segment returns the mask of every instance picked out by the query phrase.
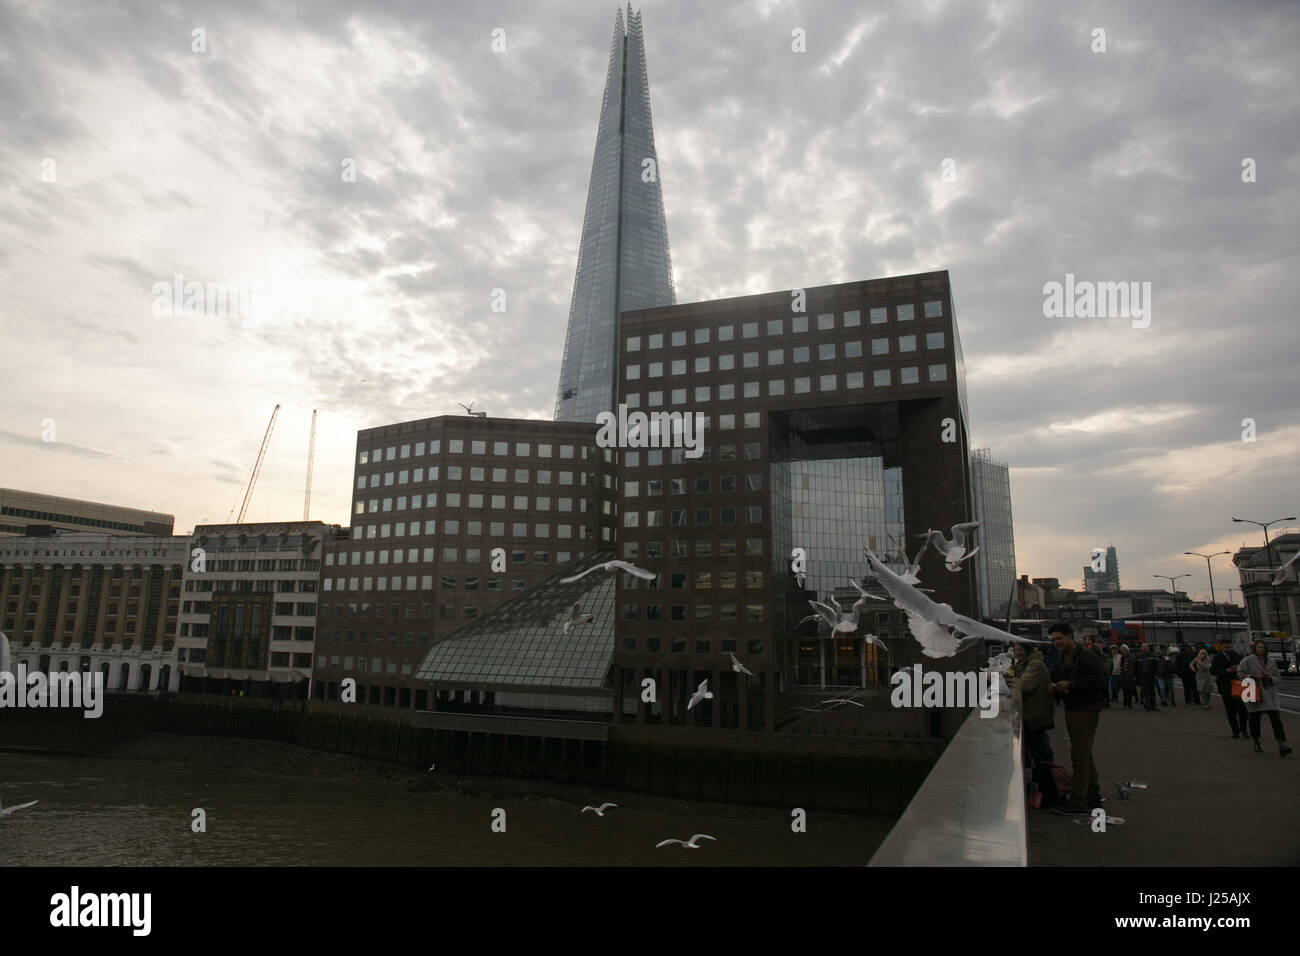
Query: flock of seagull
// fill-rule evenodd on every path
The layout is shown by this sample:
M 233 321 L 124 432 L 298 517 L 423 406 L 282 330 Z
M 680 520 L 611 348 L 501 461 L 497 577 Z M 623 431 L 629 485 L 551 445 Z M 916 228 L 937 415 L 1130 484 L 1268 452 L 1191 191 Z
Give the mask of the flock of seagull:
M 660 848 L 674 844 L 680 845 L 684 848 L 699 849 L 698 840 L 705 839 L 714 841 L 718 838 L 705 834 L 694 834 L 689 840 L 667 839 L 656 844 L 656 848 Z M 619 807 L 615 803 L 605 802 L 597 806 L 587 805 L 582 808 L 581 813 L 590 811 L 603 818 L 606 810 Z

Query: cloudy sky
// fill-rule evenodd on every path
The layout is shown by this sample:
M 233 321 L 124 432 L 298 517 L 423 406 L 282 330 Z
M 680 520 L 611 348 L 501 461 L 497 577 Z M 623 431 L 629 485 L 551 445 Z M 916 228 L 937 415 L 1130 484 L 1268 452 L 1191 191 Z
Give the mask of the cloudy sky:
M 230 513 L 276 402 L 283 406 L 248 518 L 259 522 L 300 516 L 311 410 L 320 409 L 312 517 L 347 524 L 356 429 L 451 412 L 470 398 L 496 416 L 551 418 L 615 5 L 607 2 L 126 3 L 0 3 L 0 485 L 174 512 L 179 532 Z M 642 5 L 655 132 L 679 302 L 949 269 L 968 372 L 972 442 L 1010 463 L 1019 571 L 1076 585 L 1091 546 L 1115 544 L 1125 586 L 1158 586 L 1151 574 L 1194 572 L 1182 586 L 1207 593 L 1204 562 L 1181 553 L 1234 548 L 1261 536 L 1229 521 L 1234 514 L 1263 520 L 1300 513 L 1300 337 L 1294 303 L 1300 298 L 1300 102 L 1296 98 L 1300 11 L 1292 2 L 712 3 L 669 0 Z M 1151 282 L 1153 309 L 1148 329 L 1121 318 L 1045 318 L 1043 285 L 1069 274 L 1085 280 Z M 236 317 L 155 315 L 152 288 L 175 277 L 258 289 L 255 314 Z M 507 312 L 490 311 L 494 288 L 507 290 Z M 1255 420 L 1256 441 L 1242 441 L 1243 418 Z M 792 51 L 793 30 L 804 30 L 807 52 Z M 1218 586 L 1236 583 L 1220 558 Z

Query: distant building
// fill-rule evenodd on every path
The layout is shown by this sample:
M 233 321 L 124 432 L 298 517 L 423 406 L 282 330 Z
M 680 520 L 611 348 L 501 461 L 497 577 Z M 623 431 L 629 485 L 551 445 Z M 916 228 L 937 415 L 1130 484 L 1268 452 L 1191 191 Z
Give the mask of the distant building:
M 975 539 L 980 549 L 975 558 L 977 564 L 981 615 L 986 618 L 1004 618 L 1008 616 L 1008 602 L 1014 600 L 1012 588 L 1016 578 L 1016 567 L 1008 464 L 991 459 L 991 449 L 976 449 L 972 454 L 971 482 L 974 505 L 974 520 L 980 523 Z
M 4 488 L 0 488 L 0 537 L 21 536 L 58 531 L 84 531 L 103 535 L 165 537 L 172 535 L 175 520 L 173 515 L 132 508 Z
M 227 695 L 304 699 L 308 696 L 315 645 L 317 609 L 324 543 L 340 534 L 339 526 L 309 521 L 197 526 L 188 544 L 179 637 L 179 663 L 183 673 L 182 690 Z
M 1094 571 L 1090 565 L 1083 566 L 1083 582 L 1084 590 L 1090 593 L 1121 590 L 1118 568 L 1117 553 L 1114 546 L 1108 546 L 1105 550 L 1105 566 L 1103 571 Z
M 1271 584 L 1276 574 L 1257 569 L 1280 568 L 1300 550 L 1300 533 L 1287 532 L 1270 539 L 1268 551 L 1263 547 L 1243 547 L 1234 554 L 1233 561 L 1238 568 L 1242 593 L 1251 630 L 1284 632 L 1291 635 L 1300 634 L 1300 585 L 1293 581 L 1285 580 L 1275 587 Z
M 117 692 L 176 691 L 179 685 L 175 644 L 183 565 L 188 554 L 186 537 L 121 536 L 85 533 L 59 533 L 42 537 L 0 538 L 0 593 L 4 600 L 3 631 L 10 639 L 13 662 L 44 673 L 103 672 L 105 690 Z

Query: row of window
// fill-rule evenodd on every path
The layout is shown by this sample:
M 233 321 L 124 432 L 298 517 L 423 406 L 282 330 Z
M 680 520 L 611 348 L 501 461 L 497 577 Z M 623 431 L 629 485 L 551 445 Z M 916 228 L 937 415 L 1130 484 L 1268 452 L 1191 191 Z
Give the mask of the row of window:
M 762 523 L 763 506 L 749 505 L 742 508 L 731 506 L 718 508 L 719 525 L 735 525 L 743 512 L 743 523 Z M 692 509 L 667 509 L 669 527 L 684 527 L 688 525 L 688 511 L 694 510 L 692 526 L 707 526 L 712 524 L 712 509 L 705 507 Z M 650 528 L 664 527 L 665 510 L 655 509 L 645 512 L 645 527 Z M 641 512 L 636 510 L 624 510 L 623 515 L 623 528 L 636 528 L 641 526 Z
M 205 576 L 188 578 L 185 582 L 184 591 L 204 593 L 208 592 L 225 593 L 234 590 L 256 593 L 315 593 L 317 589 L 317 580 L 260 580 L 256 581 L 244 580 L 219 580 Z M 232 588 L 231 584 L 239 584 L 239 588 Z
M 367 656 L 357 657 L 357 665 L 354 669 L 353 656 L 330 655 L 328 667 L 350 671 L 367 671 Z M 413 662 L 405 661 L 399 662 L 390 658 L 387 662 L 386 674 L 398 674 L 400 665 L 400 674 L 408 676 L 413 673 Z M 370 660 L 370 671 L 374 673 L 383 673 L 384 658 L 375 657 Z M 317 655 L 317 667 L 326 667 L 326 655 Z
M 395 533 L 389 535 L 389 524 L 368 526 L 365 537 L 371 539 L 407 536 L 432 535 L 438 533 L 438 522 L 431 519 L 425 521 L 421 532 L 419 522 L 397 523 L 391 528 Z M 476 518 L 464 521 L 464 535 L 471 537 L 483 536 L 486 525 L 488 535 L 493 538 L 505 537 L 506 522 L 497 521 L 485 522 Z M 551 524 L 543 523 L 534 525 L 534 534 L 529 535 L 527 522 L 510 522 L 511 537 L 551 538 Z M 556 524 L 554 537 L 561 539 L 587 540 L 589 536 L 588 525 L 577 525 L 576 537 L 573 524 Z M 462 534 L 462 522 L 458 519 L 445 519 L 441 522 L 443 536 L 455 536 Z M 333 554 L 327 554 L 327 566 L 333 564 Z M 364 529 L 359 525 L 354 531 L 360 532 Z M 362 536 L 359 532 L 355 537 L 359 541 Z
M 446 466 L 446 481 L 459 481 L 464 479 L 467 471 L 470 481 L 484 483 L 489 475 L 493 483 L 507 483 L 528 484 L 531 472 L 529 468 L 516 468 L 512 470 L 505 467 L 494 467 L 489 470 L 486 466 L 471 466 Z M 427 469 L 421 468 L 363 475 L 357 477 L 357 490 L 373 488 L 439 481 L 439 466 L 432 466 Z M 553 472 L 548 469 L 537 469 L 536 474 L 536 484 L 551 484 Z M 574 485 L 574 472 L 561 469 L 558 473 L 558 484 L 570 486 Z M 579 482 L 584 487 L 591 483 L 591 473 L 585 472 Z
M 689 640 L 681 635 L 667 638 L 670 653 L 686 653 Z M 658 653 L 662 651 L 664 639 L 657 636 L 642 638 L 645 653 Z M 695 638 L 693 644 L 694 654 L 712 654 L 713 642 L 711 638 Z M 763 647 L 764 643 L 761 638 L 746 640 L 746 654 L 757 655 L 764 653 Z M 734 638 L 721 638 L 719 653 L 733 653 L 738 651 L 738 640 Z M 620 640 L 621 650 L 627 652 L 636 652 L 638 648 L 638 638 L 631 636 L 623 636 Z
M 400 496 L 392 498 L 357 499 L 354 504 L 354 515 L 372 513 L 408 510 L 418 510 L 425 507 L 433 508 L 438 506 L 438 494 L 433 492 L 424 495 Z M 460 492 L 449 492 L 444 495 L 444 507 L 459 507 L 462 501 Z M 536 484 L 547 485 L 552 483 L 550 471 L 538 471 Z M 515 484 L 528 484 L 528 469 L 516 470 Z M 563 486 L 573 486 L 573 472 L 561 472 L 559 484 Z M 472 468 L 470 480 L 476 482 L 483 482 L 482 469 Z M 492 496 L 493 507 L 504 508 L 505 495 Z M 581 486 L 588 487 L 592 476 L 588 473 L 582 473 Z M 477 504 L 471 503 L 470 507 L 483 507 L 484 496 L 480 494 L 476 497 Z M 448 469 L 458 472 L 454 477 L 449 475 L 448 480 L 461 480 L 460 469 Z M 506 482 L 505 476 L 498 478 L 494 476 L 493 481 Z M 571 504 L 572 499 L 560 498 L 560 503 L 568 500 Z M 571 510 L 571 506 L 559 508 L 561 510 Z
M 7 506 L 2 506 L 0 510 L 0 515 L 30 519 L 40 521 L 64 523 L 87 527 L 126 531 L 141 532 L 145 530 L 143 524 L 128 523 L 110 520 L 68 515 Z
M 359 451 L 358 464 L 367 464 L 421 457 L 425 455 L 426 443 L 422 441 L 414 444 L 413 456 L 411 443 Z M 532 442 L 515 442 L 513 456 L 523 458 L 532 457 Z M 509 441 L 492 441 L 492 454 L 496 456 L 507 456 L 511 454 Z M 470 455 L 486 455 L 489 442 L 485 440 L 470 440 Z M 449 439 L 447 443 L 447 454 L 463 454 L 465 449 L 465 439 Z M 559 444 L 559 456 L 560 460 L 575 460 L 576 446 L 572 444 Z M 553 458 L 554 443 L 536 443 L 537 458 Z M 428 441 L 428 454 L 433 455 L 441 454 L 441 439 Z M 580 460 L 589 460 L 591 449 L 583 446 Z
M 735 340 L 735 325 L 728 324 L 715 327 L 696 327 L 692 333 L 693 344 L 709 344 L 713 338 L 720 342 Z M 862 323 L 861 310 L 848 310 L 842 313 L 839 327 L 846 328 L 860 327 Z M 832 312 L 816 315 L 816 328 L 820 331 L 837 329 L 837 314 Z M 896 322 L 912 321 L 916 318 L 915 305 L 903 304 L 894 307 Z M 869 322 L 873 325 L 882 325 L 888 322 L 889 307 L 869 308 Z M 810 325 L 808 315 L 790 317 L 790 332 L 794 334 L 808 332 Z M 774 318 L 766 321 L 766 335 L 773 336 L 785 334 L 785 318 Z M 942 301 L 932 300 L 924 303 L 924 317 L 929 318 L 942 318 Z M 741 339 L 758 338 L 760 322 L 741 322 Z M 664 348 L 664 333 L 650 333 L 644 337 L 647 350 Z M 670 347 L 678 347 L 687 345 L 687 331 L 679 330 L 668 333 Z M 642 335 L 626 337 L 625 346 L 627 352 L 641 351 Z
M 846 359 L 861 358 L 863 354 L 863 343 L 860 339 L 843 342 L 842 357 Z M 917 334 L 897 336 L 897 353 L 917 352 Z M 883 356 L 891 354 L 889 336 L 870 339 L 872 356 Z M 713 372 L 712 355 L 695 356 L 692 362 L 692 371 L 697 374 Z M 945 333 L 941 331 L 925 333 L 926 350 L 942 350 L 945 346 Z M 817 360 L 835 360 L 839 349 L 836 342 L 818 344 L 817 349 Z M 791 364 L 811 362 L 811 346 L 798 346 L 790 349 Z M 784 348 L 767 349 L 765 365 L 771 367 L 785 364 L 786 352 Z M 732 353 L 717 355 L 717 371 L 731 371 L 736 369 L 736 355 Z M 760 368 L 760 351 L 741 353 L 741 368 Z M 687 359 L 678 359 L 668 362 L 669 374 L 674 376 L 687 374 Z M 645 369 L 648 378 L 664 377 L 664 362 L 649 362 Z M 641 378 L 642 365 L 634 363 L 626 366 L 625 377 L 628 381 Z
M 652 558 L 664 557 L 663 541 L 624 541 L 623 546 L 623 558 L 628 559 L 641 557 Z M 711 557 L 715 555 L 713 538 L 703 538 L 694 540 L 694 557 Z M 721 557 L 738 556 L 738 539 L 718 539 L 716 555 Z M 669 556 L 674 557 L 687 557 L 690 553 L 690 542 L 684 539 L 669 540 Z M 745 538 L 743 556 L 763 556 L 763 538 Z M 628 577 L 624 582 L 631 588 L 635 588 L 637 579 Z M 657 582 L 650 582 L 651 589 L 658 586 Z
M 534 496 L 533 507 L 529 507 L 530 496 L 526 495 L 516 495 L 449 492 L 443 494 L 443 508 L 458 508 L 464 505 L 473 509 L 482 509 L 486 505 L 494 510 L 506 510 L 508 500 L 513 510 L 538 511 L 550 511 L 552 498 L 548 496 Z M 369 499 L 369 512 L 363 511 L 361 501 L 357 501 L 356 514 L 373 513 L 408 510 L 408 498 L 404 496 L 396 498 Z M 416 495 L 409 498 L 409 510 L 438 507 L 438 493 L 431 493 L 425 496 Z M 575 499 L 571 497 L 555 498 L 556 510 L 561 513 L 573 513 Z M 590 499 L 577 498 L 578 513 L 587 513 Z M 419 525 L 419 521 L 411 521 L 412 530 Z M 354 533 L 353 538 L 362 537 Z M 409 534 L 419 533 L 413 530 Z
M 623 604 L 621 620 L 630 621 L 641 620 L 644 607 L 645 620 L 652 622 L 666 620 L 677 622 L 684 622 L 688 620 L 686 605 L 669 605 L 669 615 L 666 619 L 663 615 L 663 605 L 655 604 Z M 739 620 L 739 605 L 735 603 L 711 604 L 704 603 L 694 605 L 694 621 L 699 622 L 731 622 Z M 746 603 L 743 607 L 744 620 L 748 622 L 764 621 L 765 607 L 763 603 Z M 716 619 L 714 613 L 716 607 L 717 613 Z
M 694 403 L 713 401 L 713 386 L 700 385 L 691 390 L 684 388 L 647 392 L 646 407 L 687 404 L 687 395 L 692 394 Z M 777 396 L 812 392 L 812 375 L 789 379 L 767 379 L 767 396 Z M 828 373 L 817 376 L 818 392 L 829 392 L 838 390 L 842 373 Z M 843 372 L 843 389 L 864 388 L 865 375 L 863 371 Z M 898 384 L 917 384 L 920 380 L 919 366 L 899 367 Z M 874 387 L 886 387 L 892 384 L 891 368 L 872 369 L 871 382 Z M 948 380 L 946 363 L 927 365 L 927 374 L 929 382 L 939 382 Z M 726 383 L 717 385 L 717 401 L 733 400 L 736 396 L 736 383 Z M 742 383 L 742 398 L 761 398 L 761 384 L 756 381 Z M 623 399 L 630 410 L 641 406 L 641 393 L 628 393 Z M 664 395 L 669 394 L 669 400 L 665 404 Z

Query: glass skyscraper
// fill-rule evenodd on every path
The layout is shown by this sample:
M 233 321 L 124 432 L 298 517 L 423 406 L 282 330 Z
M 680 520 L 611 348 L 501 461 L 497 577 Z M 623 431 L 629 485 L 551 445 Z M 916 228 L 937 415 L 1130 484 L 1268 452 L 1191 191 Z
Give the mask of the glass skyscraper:
M 975 510 L 975 520 L 981 523 L 974 540 L 980 549 L 976 556 L 980 597 L 980 612 L 983 617 L 997 619 L 1006 617 L 1016 575 L 1013 528 L 1008 464 L 992 460 L 990 449 L 976 449 L 972 455 L 972 488 Z
M 617 402 L 617 329 L 620 312 L 676 304 L 650 106 L 641 19 L 629 6 L 625 25 L 621 9 L 617 14 L 598 129 L 556 403 L 555 420 L 593 422 L 600 411 L 614 410 Z

